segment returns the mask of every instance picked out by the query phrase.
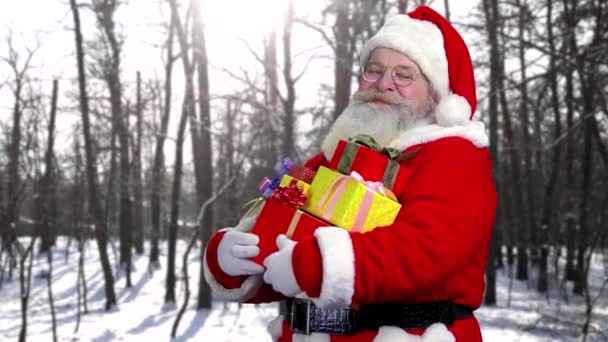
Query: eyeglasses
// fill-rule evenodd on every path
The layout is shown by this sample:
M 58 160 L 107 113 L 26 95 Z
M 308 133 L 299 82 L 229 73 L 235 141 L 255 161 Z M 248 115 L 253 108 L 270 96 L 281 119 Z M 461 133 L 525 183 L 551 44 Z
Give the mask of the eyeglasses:
M 392 79 L 397 86 L 404 87 L 408 86 L 415 81 L 418 75 L 418 72 L 410 67 L 405 66 L 401 65 L 398 65 L 390 68 L 390 74 Z M 385 72 L 389 69 L 388 67 L 375 62 L 371 62 L 365 66 L 364 70 L 362 74 L 362 78 L 366 81 L 371 82 L 375 82 L 384 76 Z

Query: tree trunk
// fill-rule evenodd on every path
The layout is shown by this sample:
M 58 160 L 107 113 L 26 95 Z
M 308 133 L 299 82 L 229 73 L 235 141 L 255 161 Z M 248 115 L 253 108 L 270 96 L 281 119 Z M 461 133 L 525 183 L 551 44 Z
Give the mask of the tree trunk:
M 499 87 L 500 102 L 502 111 L 503 130 L 506 148 L 509 152 L 509 163 L 511 168 L 510 177 L 512 190 L 515 196 L 514 213 L 513 221 L 516 228 L 516 238 L 514 242 L 517 247 L 517 269 L 516 278 L 520 280 L 527 279 L 527 265 L 528 261 L 527 254 L 527 221 L 523 219 L 524 207 L 524 197 L 522 180 L 520 168 L 521 160 L 518 149 L 516 147 L 511 120 L 510 108 L 509 108 L 505 84 L 505 73 L 504 56 L 500 56 L 502 57 L 498 83 Z M 496 9 L 492 11 L 496 14 L 496 18 L 501 17 L 496 3 Z
M 337 8 L 335 26 L 334 26 L 336 42 L 335 48 L 334 71 L 334 102 L 333 119 L 337 118 L 347 106 L 351 95 L 353 60 L 353 54 L 350 46 L 351 36 L 350 30 L 352 23 L 350 19 L 350 1 L 336 1 Z
M 43 198 L 42 202 L 43 216 L 44 219 L 41 223 L 42 230 L 41 235 L 41 242 L 39 251 L 49 253 L 51 248 L 54 244 L 55 240 L 53 230 L 56 223 L 56 209 L 55 186 L 55 181 L 53 164 L 54 156 L 54 141 L 57 101 L 58 85 L 58 81 L 54 79 L 53 83 L 51 105 L 51 109 L 49 115 L 49 123 L 45 157 L 45 172 L 43 182 L 42 194 Z
M 266 108 L 259 114 L 264 118 L 255 122 L 253 130 L 257 132 L 259 131 L 263 132 L 267 139 L 259 139 L 260 148 L 259 155 L 261 167 L 273 168 L 278 163 L 279 154 L 276 147 L 280 140 L 277 136 L 277 125 L 275 124 L 279 108 L 278 104 L 281 97 L 279 90 L 277 52 L 277 33 L 274 27 L 265 39 L 264 60 L 264 65 L 266 90 L 264 96 L 264 103 Z
M 552 220 L 554 213 L 553 209 L 557 204 L 555 193 L 557 186 L 557 181 L 560 175 L 561 144 L 560 139 L 562 133 L 560 112 L 559 109 L 559 98 L 557 80 L 555 39 L 553 35 L 553 24 L 552 20 L 553 0 L 547 0 L 547 30 L 550 56 L 549 59 L 550 68 L 548 73 L 551 95 L 551 105 L 553 113 L 555 126 L 554 135 L 555 142 L 552 148 L 553 152 L 553 158 L 551 171 L 548 182 L 545 189 L 543 212 L 541 227 L 544 232 L 550 229 L 555 232 L 560 232 L 560 220 Z M 539 280 L 537 290 L 544 293 L 548 290 L 548 274 L 546 274 L 547 268 L 540 268 Z M 545 254 L 548 247 L 544 243 L 541 264 L 546 264 Z M 560 244 L 556 243 L 556 248 L 560 248 Z
M 484 0 L 483 5 L 486 21 L 486 27 L 488 34 L 488 39 L 490 46 L 490 82 L 489 107 L 490 129 L 490 151 L 494 173 L 493 177 L 497 186 L 500 185 L 497 175 L 500 171 L 498 156 L 498 75 L 500 72 L 500 67 L 497 34 L 497 20 L 496 13 L 492 11 L 496 6 L 496 0 Z M 492 236 L 486 269 L 486 290 L 484 298 L 484 304 L 489 305 L 496 305 L 496 251 L 501 248 L 497 242 L 497 238 L 500 233 L 497 229 L 501 225 L 495 224 Z M 496 209 L 501 212 L 500 206 Z M 501 215 L 496 216 L 501 217 Z
M 199 207 L 212 196 L 213 188 L 213 154 L 211 132 L 210 95 L 208 73 L 208 61 L 206 47 L 206 43 L 199 1 L 192 1 L 193 11 L 192 31 L 194 50 L 193 61 L 197 67 L 198 75 L 198 86 L 199 123 L 200 143 L 197 147 L 201 152 L 194 155 L 196 157 L 200 156 L 202 160 L 194 165 L 200 165 L 203 169 L 195 171 L 201 173 L 203 183 L 196 188 L 202 191 L 198 196 L 199 202 Z M 211 290 L 204 278 L 204 249 L 212 234 L 213 224 L 213 210 L 208 210 L 202 222 L 198 222 L 198 226 L 201 241 L 199 267 L 199 277 L 197 303 L 197 309 L 211 308 Z
M 283 102 L 283 109 L 284 113 L 283 124 L 284 138 L 282 152 L 282 156 L 287 157 L 295 157 L 295 152 L 294 132 L 295 120 L 294 109 L 296 97 L 295 88 L 295 79 L 291 76 L 292 62 L 291 44 L 292 34 L 292 30 L 294 19 L 294 15 L 293 0 L 289 0 L 287 14 L 285 20 L 283 36 L 283 76 L 287 91 L 287 95 Z
M 54 300 L 52 289 L 53 263 L 53 256 L 52 249 L 49 249 L 46 254 L 47 256 L 47 263 L 49 268 L 48 272 L 47 283 L 48 296 L 49 300 L 49 305 L 51 316 L 52 333 L 53 337 L 53 342 L 57 342 L 57 329 L 55 309 Z
M 106 223 L 109 227 L 110 231 L 110 235 L 114 235 L 115 232 L 114 227 L 116 227 L 116 197 L 117 187 L 115 182 L 117 170 L 117 147 L 116 140 L 117 136 L 115 124 L 112 123 L 110 143 L 110 165 L 107 178 L 107 192 L 105 198 L 105 217 Z M 115 262 L 120 262 L 117 258 Z
M 167 263 L 166 287 L 165 298 L 165 303 L 175 303 L 176 299 L 175 292 L 175 284 L 176 280 L 175 271 L 176 246 L 177 240 L 180 199 L 181 193 L 181 185 L 183 161 L 183 153 L 184 133 L 188 118 L 187 99 L 184 99 L 177 135 L 176 142 L 174 173 L 171 198 L 171 208 L 169 229 Z
M 80 314 L 80 307 L 84 307 L 84 313 L 88 314 L 87 295 L 87 285 L 84 270 L 84 265 L 85 251 L 84 245 L 86 241 L 83 221 L 84 203 L 85 199 L 81 191 L 86 188 L 84 181 L 81 177 L 82 173 L 82 166 L 79 137 L 76 135 L 74 139 L 75 173 L 74 181 L 73 200 L 74 215 L 73 219 L 72 228 L 73 233 L 77 240 L 78 259 L 77 284 L 76 282 L 78 299 L 77 303 L 78 307 L 78 315 Z M 78 329 L 79 321 L 77 321 L 76 330 Z M 76 319 L 80 319 L 79 315 Z
M 136 131 L 136 139 L 135 148 L 133 152 L 133 171 L 134 175 L 133 179 L 134 185 L 134 231 L 134 244 L 135 250 L 138 255 L 142 255 L 144 252 L 144 231 L 143 208 L 143 191 L 142 168 L 142 158 L 141 154 L 142 144 L 142 127 L 143 121 L 142 112 L 143 110 L 141 96 L 141 75 L 138 70 L 136 78 L 137 80 L 137 93 L 136 114 L 137 118 Z
M 106 310 L 112 309 L 116 304 L 116 299 L 114 289 L 114 281 L 107 253 L 107 228 L 103 218 L 103 214 L 99 200 L 97 186 L 96 162 L 91 139 L 90 130 L 88 99 L 86 87 L 86 81 L 83 46 L 83 39 L 80 26 L 80 20 L 78 8 L 76 4 L 76 0 L 70 0 L 71 10 L 73 14 L 75 29 L 75 37 L 78 68 L 78 76 L 80 99 L 80 107 L 83 124 L 83 133 L 85 144 L 86 167 L 88 184 L 89 208 L 91 215 L 95 221 L 95 234 L 100 255 L 100 260 L 104 277 L 106 302 L 105 306 Z
M 173 15 L 171 21 L 169 28 L 167 43 L 167 58 L 165 66 L 164 103 L 162 110 L 160 131 L 157 136 L 154 158 L 154 162 L 152 180 L 151 210 L 152 218 L 151 246 L 150 253 L 150 264 L 156 267 L 159 265 L 159 242 L 161 227 L 161 195 L 163 190 L 164 160 L 164 144 L 168 131 L 168 127 L 171 109 L 172 91 L 172 73 L 174 60 L 173 51 L 174 21 Z
M 522 142 L 520 145 L 523 150 L 525 170 L 523 177 L 526 181 L 525 186 L 520 189 L 525 197 L 525 209 L 519 212 L 522 218 L 523 222 L 520 233 L 520 246 L 518 249 L 518 265 L 517 280 L 528 280 L 527 256 L 524 261 L 522 258 L 528 252 L 530 247 L 536 248 L 535 234 L 536 228 L 534 216 L 536 212 L 536 208 L 534 198 L 534 191 L 536 184 L 532 170 L 532 160 L 530 131 L 528 102 L 527 75 L 527 66 L 525 56 L 526 51 L 525 46 L 525 25 L 527 9 L 527 3 L 517 0 L 519 9 L 518 28 L 519 48 L 518 48 L 520 68 L 520 81 L 519 90 L 521 94 L 519 113 L 520 123 L 522 131 Z
M 398 13 L 405 13 L 408 9 L 408 5 L 409 1 L 407 0 L 398 0 Z
M 13 245 L 17 237 L 17 228 L 20 214 L 19 203 L 21 181 L 19 176 L 21 133 L 21 121 L 22 111 L 21 104 L 22 80 L 17 77 L 14 94 L 13 121 L 10 144 L 9 155 L 9 162 L 7 166 L 8 172 L 8 180 L 7 189 L 8 191 L 6 229 L 3 233 L 2 239 L 4 247 L 8 254 L 9 260 L 9 279 L 12 279 L 13 268 L 15 264 L 16 257 Z
M 567 109 L 567 124 L 566 151 L 566 175 L 565 179 L 566 193 L 566 213 L 565 217 L 566 221 L 566 268 L 565 275 L 567 280 L 574 280 L 577 278 L 575 264 L 576 246 L 575 242 L 577 233 L 576 234 L 575 203 L 577 187 L 575 183 L 574 163 L 575 153 L 575 140 L 572 133 L 574 128 L 574 108 L 575 102 L 573 80 L 573 60 L 576 56 L 577 50 L 574 34 L 576 27 L 574 5 L 570 5 L 568 0 L 563 0 L 564 12 L 564 16 L 566 23 L 566 27 L 564 37 L 565 41 L 563 45 L 567 47 L 565 55 L 567 59 L 565 74 L 566 82 L 565 81 L 566 92 L 565 101 Z
M 122 99 L 122 85 L 120 77 L 121 57 L 121 43 L 118 38 L 115 30 L 116 26 L 114 16 L 121 2 L 105 0 L 94 0 L 93 5 L 99 27 L 101 28 L 109 46 L 108 66 L 104 71 L 104 76 L 109 90 L 112 119 L 118 135 L 120 152 L 119 157 L 119 203 L 120 209 L 119 213 L 120 247 L 120 263 L 125 267 L 126 283 L 127 288 L 131 287 L 131 253 L 133 232 L 132 227 L 132 205 L 130 193 L 131 188 L 130 184 L 129 143 L 129 135 L 128 131 L 129 123 L 128 114 L 123 112 Z
M 31 286 L 31 279 L 33 260 L 33 254 L 32 250 L 37 238 L 35 234 L 31 239 L 30 243 L 26 250 L 20 253 L 20 265 L 19 269 L 20 291 L 21 313 L 21 327 L 18 342 L 26 342 L 28 322 L 28 308 Z
M 599 86 L 595 80 L 600 71 L 598 65 L 603 59 L 596 61 L 587 52 L 600 50 L 605 40 L 602 36 L 601 26 L 604 20 L 601 5 L 593 10 L 596 17 L 594 36 L 588 47 L 576 55 L 576 61 L 577 71 L 581 85 L 581 89 L 583 101 L 583 109 L 581 115 L 584 121 L 584 146 L 582 166 L 583 179 L 580 191 L 579 216 L 579 233 L 577 241 L 577 278 L 574 285 L 574 293 L 581 294 L 588 289 L 587 279 L 589 268 L 587 254 L 592 252 L 591 246 L 592 232 L 595 225 L 591 209 L 593 205 L 592 190 L 593 165 L 592 156 L 594 128 L 595 121 L 593 117 L 596 107 L 595 98 L 596 90 Z M 584 326 L 584 334 L 586 337 L 588 327 Z
M 183 25 L 179 17 L 179 12 L 175 0 L 167 0 L 170 5 L 181 53 L 181 57 L 186 85 L 184 96 L 184 109 L 190 121 L 190 130 L 194 165 L 195 183 L 197 199 L 197 205 L 199 206 L 203 203 L 206 183 L 210 179 L 206 179 L 204 171 L 206 166 L 204 163 L 205 159 L 203 151 L 201 136 L 201 125 L 196 116 L 196 107 L 194 85 L 194 64 L 189 57 L 189 44 L 186 29 Z M 191 12 L 198 12 L 196 9 Z
M 577 294 L 583 294 L 583 290 L 587 287 L 587 272 L 584 271 L 586 267 L 585 257 L 589 246 L 589 214 L 592 171 L 592 134 L 591 119 L 586 119 L 584 125 L 584 152 L 582 168 L 583 177 L 580 196 L 581 200 L 579 207 L 579 233 L 576 240 L 577 244 L 577 278 L 575 279 L 573 292 Z M 583 115 L 590 113 L 588 110 L 592 110 L 589 105 L 587 98 Z M 588 94 L 594 90 L 584 87 L 584 92 Z
M 188 118 L 190 119 L 193 150 L 195 169 L 195 176 L 197 191 L 197 202 L 201 200 L 199 197 L 202 192 L 199 187 L 202 185 L 203 180 L 199 172 L 202 166 L 195 164 L 203 159 L 195 155 L 201 151 L 198 145 L 199 143 L 198 126 L 196 120 L 196 114 L 194 98 L 193 69 L 189 59 L 189 54 L 188 43 L 186 33 L 179 17 L 176 0 L 168 0 L 171 8 L 172 18 L 176 31 L 178 40 L 180 47 L 185 79 L 185 87 L 184 96 L 176 143 L 176 147 L 173 186 L 172 186 L 170 219 L 169 228 L 166 284 L 165 303 L 175 303 L 175 266 L 176 242 L 178 229 L 179 209 L 179 200 L 181 192 L 181 181 L 183 162 L 183 152 L 184 133 Z

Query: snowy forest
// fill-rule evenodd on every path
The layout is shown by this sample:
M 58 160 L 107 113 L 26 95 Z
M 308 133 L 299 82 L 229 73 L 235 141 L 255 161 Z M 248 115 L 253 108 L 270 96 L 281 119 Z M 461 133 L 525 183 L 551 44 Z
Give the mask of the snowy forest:
M 425 3 L 444 15 L 464 35 L 474 60 L 478 100 L 476 116 L 486 124 L 499 202 L 486 274 L 484 305 L 476 311 L 485 341 L 608 341 L 608 0 L 472 0 L 468 1 L 340 0 L 223 1 L 205 0 L 30 0 L 0 5 L 0 233 L 0 339 L 24 341 L 200 340 L 219 341 L 271 341 L 265 327 L 278 311 L 276 304 L 242 305 L 218 301 L 203 278 L 203 250 L 214 231 L 237 224 L 246 203 L 256 196 L 259 179 L 274 175 L 284 156 L 302 163 L 315 154 L 334 119 L 346 108 L 359 76 L 358 49 L 391 16 Z M 243 25 L 231 35 L 225 31 Z

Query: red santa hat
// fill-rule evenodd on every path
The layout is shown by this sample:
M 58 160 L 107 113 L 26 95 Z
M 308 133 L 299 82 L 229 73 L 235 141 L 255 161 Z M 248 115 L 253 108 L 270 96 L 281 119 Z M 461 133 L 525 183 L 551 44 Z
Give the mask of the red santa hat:
M 373 50 L 378 47 L 388 48 L 401 52 L 417 63 L 423 73 L 432 85 L 438 96 L 438 104 L 434 113 L 437 123 L 443 126 L 454 126 L 463 124 L 472 118 L 476 108 L 476 102 L 475 83 L 472 64 L 468 48 L 460 35 L 450 23 L 441 15 L 429 7 L 425 6 L 418 6 L 414 11 L 389 18 L 377 33 L 365 43 L 361 50 L 360 59 L 361 66 L 364 66 Z

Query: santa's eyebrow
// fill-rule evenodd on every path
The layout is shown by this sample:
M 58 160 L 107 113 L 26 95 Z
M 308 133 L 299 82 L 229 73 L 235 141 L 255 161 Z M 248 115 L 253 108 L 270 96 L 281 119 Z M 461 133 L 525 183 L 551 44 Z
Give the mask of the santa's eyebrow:
M 391 67 L 392 68 L 398 68 L 411 70 L 416 71 L 416 69 L 414 66 L 399 64 Z M 366 66 L 373 65 L 378 65 L 383 67 L 387 67 L 386 65 L 378 61 L 371 60 L 370 59 L 366 65 Z

